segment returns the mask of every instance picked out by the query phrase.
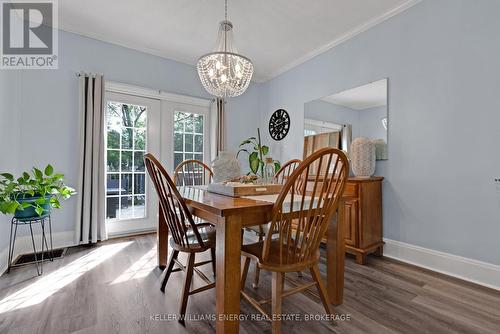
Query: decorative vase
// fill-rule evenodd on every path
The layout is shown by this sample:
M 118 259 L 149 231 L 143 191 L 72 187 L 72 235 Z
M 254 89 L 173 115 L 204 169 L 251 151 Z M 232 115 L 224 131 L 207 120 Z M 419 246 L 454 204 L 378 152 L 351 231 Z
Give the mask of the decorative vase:
M 221 151 L 216 159 L 212 160 L 213 181 L 217 183 L 231 180 L 237 178 L 241 176 L 241 170 L 239 161 L 236 159 L 235 155 L 230 152 L 225 151 Z
M 384 139 L 376 139 L 371 142 L 373 142 L 375 146 L 376 156 L 376 160 L 386 160 L 388 159 L 388 155 L 387 144 Z
M 361 178 L 368 178 L 372 176 L 375 171 L 376 157 L 375 146 L 373 142 L 367 138 L 362 137 L 358 137 L 352 142 L 350 150 L 351 155 L 350 156 L 352 163 L 352 170 L 355 176 Z

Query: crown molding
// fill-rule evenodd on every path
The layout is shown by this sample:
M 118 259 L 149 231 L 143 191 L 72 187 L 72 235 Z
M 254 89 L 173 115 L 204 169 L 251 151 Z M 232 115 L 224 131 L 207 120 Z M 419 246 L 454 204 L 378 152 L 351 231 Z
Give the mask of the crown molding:
M 379 16 L 374 18 L 369 21 L 358 26 L 339 37 L 322 46 L 317 48 L 314 50 L 283 66 L 279 69 L 262 78 L 263 82 L 273 79 L 293 68 L 347 41 L 383 22 L 396 15 L 401 13 L 417 4 L 423 0 L 409 0 L 404 3 L 396 7 L 395 7 Z
M 124 48 L 138 52 L 148 55 L 158 57 L 170 61 L 176 62 L 180 64 L 185 65 L 196 68 L 196 62 L 193 63 L 181 58 L 170 55 L 157 49 L 140 46 L 136 46 L 132 47 L 127 43 L 120 40 L 114 40 L 112 41 L 106 38 L 99 34 L 90 33 L 86 34 L 79 32 L 66 28 L 59 28 L 59 30 L 85 38 L 92 39 L 100 42 L 105 43 Z M 256 83 L 262 83 L 268 80 L 261 77 L 256 77 L 254 71 L 254 76 L 252 77 L 251 82 Z
M 389 10 L 365 23 L 358 26 L 339 37 L 298 58 L 266 76 L 255 76 L 255 72 L 251 82 L 257 83 L 263 83 L 270 80 L 307 61 L 323 53 L 336 46 L 353 38 L 363 32 L 368 30 L 390 18 L 408 9 L 421 2 L 423 0 L 408 0 L 402 4 Z M 111 41 L 98 34 L 83 34 L 72 29 L 64 28 L 59 27 L 59 30 L 65 31 L 77 35 L 133 50 L 177 62 L 181 64 L 192 66 L 196 66 L 196 61 L 194 64 L 184 59 L 167 54 L 157 49 L 140 46 L 136 46 L 132 47 L 127 43 L 121 40 L 115 40 Z

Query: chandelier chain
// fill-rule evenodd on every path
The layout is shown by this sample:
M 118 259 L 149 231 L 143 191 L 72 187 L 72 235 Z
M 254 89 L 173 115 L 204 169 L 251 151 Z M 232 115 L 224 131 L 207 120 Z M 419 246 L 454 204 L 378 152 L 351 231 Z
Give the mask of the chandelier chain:
M 225 29 L 224 32 L 224 51 L 227 52 L 227 29 Z M 225 0 L 225 22 L 227 22 L 227 18 L 228 6 L 227 2 L 229 1 Z

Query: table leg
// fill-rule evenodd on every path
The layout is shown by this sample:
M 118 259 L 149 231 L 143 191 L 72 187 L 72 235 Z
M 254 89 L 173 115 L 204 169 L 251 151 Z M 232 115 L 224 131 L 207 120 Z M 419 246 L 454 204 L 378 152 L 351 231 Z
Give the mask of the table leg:
M 217 316 L 216 323 L 216 333 L 238 333 L 239 331 L 240 300 L 241 242 L 241 228 L 242 216 L 228 216 L 220 224 L 216 225 L 216 268 L 217 272 L 216 279 L 216 312 Z
M 162 211 L 159 205 L 158 219 L 157 234 L 157 247 L 158 263 L 158 267 L 162 270 L 166 268 L 168 256 L 168 228 Z
M 329 225 L 327 232 L 327 289 L 330 300 L 332 304 L 339 305 L 343 303 L 344 276 L 345 258 L 344 222 L 344 202 L 342 199 L 339 204 L 339 208 L 336 216 Z

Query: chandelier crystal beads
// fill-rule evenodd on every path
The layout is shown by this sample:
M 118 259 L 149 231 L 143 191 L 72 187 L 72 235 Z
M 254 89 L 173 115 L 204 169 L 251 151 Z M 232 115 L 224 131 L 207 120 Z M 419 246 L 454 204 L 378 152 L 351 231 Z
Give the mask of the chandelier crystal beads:
M 211 94 L 221 98 L 234 97 L 243 94 L 248 87 L 253 74 L 253 65 L 250 59 L 244 56 L 238 54 L 236 50 L 233 46 L 233 37 L 232 32 L 233 28 L 233 24 L 227 20 L 227 0 L 226 1 L 225 20 L 220 23 L 217 47 L 216 51 L 202 56 L 197 63 L 197 68 L 200 79 L 205 89 Z

